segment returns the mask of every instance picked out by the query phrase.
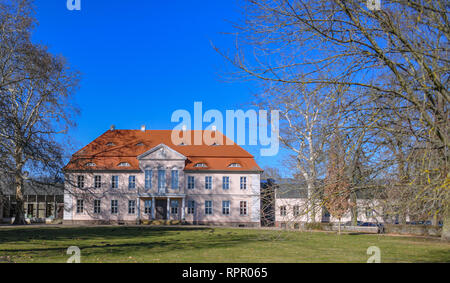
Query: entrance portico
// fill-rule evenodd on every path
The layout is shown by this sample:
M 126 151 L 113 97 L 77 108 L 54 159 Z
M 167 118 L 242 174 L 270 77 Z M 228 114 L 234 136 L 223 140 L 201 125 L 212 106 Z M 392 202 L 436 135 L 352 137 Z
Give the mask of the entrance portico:
M 185 220 L 185 202 L 186 196 L 181 194 L 165 195 L 164 196 L 157 194 L 153 195 L 143 195 L 139 196 L 139 203 L 138 210 L 139 220 Z

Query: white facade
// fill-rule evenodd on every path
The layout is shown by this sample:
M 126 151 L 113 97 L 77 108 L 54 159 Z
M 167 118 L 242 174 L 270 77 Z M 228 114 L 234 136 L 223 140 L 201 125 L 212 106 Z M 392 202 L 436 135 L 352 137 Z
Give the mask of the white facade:
M 307 200 L 304 198 L 276 198 L 275 203 L 275 220 L 276 226 L 288 225 L 294 223 L 300 223 L 311 222 L 311 220 L 307 218 L 308 212 Z M 357 199 L 357 221 L 363 222 L 382 223 L 384 222 L 383 217 L 383 210 L 380 201 L 375 200 Z M 340 220 L 326 213 L 326 209 L 318 207 L 320 208 L 316 208 L 315 222 L 327 222 L 336 223 Z M 341 219 L 341 223 L 350 222 L 352 219 L 350 209 Z
M 65 208 L 64 219 L 66 223 L 114 223 L 118 222 L 131 223 L 140 223 L 144 221 L 159 220 L 177 220 L 195 224 L 232 225 L 260 226 L 260 172 L 222 171 L 192 171 L 185 170 L 186 157 L 162 144 L 138 156 L 140 170 L 132 171 L 124 169 L 123 171 L 98 171 L 66 172 L 65 195 Z

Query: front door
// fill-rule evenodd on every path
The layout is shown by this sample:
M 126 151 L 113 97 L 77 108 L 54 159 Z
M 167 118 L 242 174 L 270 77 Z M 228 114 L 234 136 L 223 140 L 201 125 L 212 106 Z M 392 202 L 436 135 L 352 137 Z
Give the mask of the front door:
M 330 223 L 330 220 L 331 216 L 329 212 L 326 207 L 323 207 L 322 210 L 322 221 L 320 222 L 325 223 Z
M 155 218 L 158 220 L 165 220 L 167 217 L 167 200 L 158 200 L 157 198 L 155 207 L 156 213 Z

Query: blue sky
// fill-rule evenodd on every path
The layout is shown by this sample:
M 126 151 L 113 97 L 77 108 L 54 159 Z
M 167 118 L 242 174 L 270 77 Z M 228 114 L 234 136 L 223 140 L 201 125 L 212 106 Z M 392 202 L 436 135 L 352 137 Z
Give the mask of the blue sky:
M 204 110 L 217 109 L 224 113 L 228 109 L 247 109 L 257 90 L 252 82 L 227 81 L 226 76 L 231 68 L 219 54 L 212 49 L 211 42 L 225 50 L 233 48 L 234 37 L 222 33 L 234 31 L 231 23 L 240 21 L 239 0 L 176 0 L 170 1 L 140 0 L 129 1 L 115 0 L 81 0 L 82 11 L 69 11 L 66 7 L 66 0 L 35 0 L 39 25 L 34 34 L 33 41 L 48 45 L 52 53 L 62 55 L 67 58 L 71 65 L 82 73 L 81 87 L 76 96 L 76 102 L 81 110 L 81 114 L 77 119 L 78 128 L 70 133 L 76 139 L 78 147 L 85 145 L 107 130 L 113 124 L 120 129 L 137 129 L 144 124 L 151 129 L 171 129 L 177 124 L 170 121 L 172 113 L 179 108 L 193 112 L 194 101 L 202 101 Z M 248 151 L 255 155 L 260 166 L 278 166 L 281 157 L 259 157 L 259 147 L 244 146 Z

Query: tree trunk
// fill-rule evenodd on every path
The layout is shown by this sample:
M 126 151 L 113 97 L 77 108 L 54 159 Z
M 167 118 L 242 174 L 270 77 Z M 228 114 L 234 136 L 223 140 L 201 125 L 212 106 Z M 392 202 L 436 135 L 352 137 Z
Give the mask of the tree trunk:
M 449 206 L 447 202 L 446 206 L 446 210 L 443 216 L 443 226 L 441 238 L 445 241 L 450 241 L 450 204 Z
M 316 223 L 316 211 L 315 202 L 313 202 L 311 206 L 311 221 L 312 223 Z
M 3 219 L 3 207 L 4 203 L 3 205 L 4 199 L 1 191 L 0 194 L 0 223 Z
M 314 223 L 316 222 L 316 218 L 315 195 L 313 191 L 314 186 L 310 180 L 307 181 L 307 185 L 308 205 L 308 215 L 307 220 L 312 223 Z
M 16 204 L 15 219 L 13 225 L 24 225 L 26 224 L 24 212 L 24 202 L 23 185 L 23 181 L 21 176 L 20 173 L 16 173 L 15 179 L 16 193 Z
M 338 235 L 341 235 L 341 218 L 339 218 L 338 221 L 338 226 L 339 224 L 338 231 Z
M 399 224 L 405 225 L 407 223 L 406 219 L 407 221 L 406 217 L 406 213 L 401 212 L 400 215 L 399 220 Z
M 357 193 L 353 192 L 351 194 L 351 201 L 353 204 L 351 208 L 351 218 L 352 226 L 357 226 L 358 216 L 357 203 L 357 199 L 356 194 Z
M 436 212 L 433 216 L 432 221 L 432 226 L 438 226 L 438 216 Z

